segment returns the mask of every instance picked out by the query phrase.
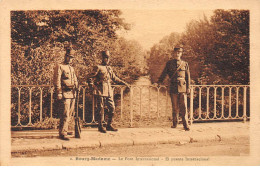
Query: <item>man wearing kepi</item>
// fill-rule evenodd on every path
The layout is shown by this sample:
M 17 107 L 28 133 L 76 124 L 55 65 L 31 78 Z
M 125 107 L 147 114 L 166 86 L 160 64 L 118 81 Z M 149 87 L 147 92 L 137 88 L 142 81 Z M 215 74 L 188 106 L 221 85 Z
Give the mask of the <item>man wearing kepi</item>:
M 176 128 L 177 126 L 179 114 L 181 116 L 183 124 L 185 130 L 188 131 L 190 130 L 188 123 L 187 102 L 187 95 L 190 91 L 190 75 L 188 63 L 180 59 L 183 53 L 183 47 L 181 46 L 176 46 L 172 52 L 172 59 L 167 62 L 165 67 L 161 75 L 158 80 L 157 84 L 161 84 L 166 76 L 167 75 L 169 76 L 170 80 L 170 84 L 169 86 L 170 90 L 170 94 L 172 105 L 172 109 L 173 123 L 172 128 Z
M 64 62 L 60 64 L 57 64 L 54 71 L 54 85 L 57 96 L 57 98 L 59 102 L 60 123 L 59 130 L 59 135 L 60 139 L 65 140 L 70 140 L 67 136 L 69 123 L 74 112 L 75 104 L 76 92 L 78 88 L 78 83 L 76 75 L 74 70 L 71 64 L 74 57 L 73 54 L 75 52 L 69 49 L 66 49 L 66 53 L 65 55 Z
M 88 76 L 88 80 L 91 87 L 92 86 L 94 90 L 93 92 L 94 92 L 97 110 L 98 116 L 98 131 L 103 132 L 101 133 L 106 133 L 106 131 L 119 131 L 113 126 L 112 125 L 115 107 L 113 96 L 113 90 L 111 84 L 112 81 L 116 82 L 119 84 L 121 84 L 129 86 L 127 83 L 117 77 L 114 73 L 112 69 L 109 65 L 109 61 L 110 55 L 109 51 L 106 50 L 101 52 L 102 57 L 102 61 L 101 65 L 95 66 L 92 73 Z M 105 106 L 108 114 L 108 119 L 106 128 L 103 127 L 102 121 L 104 113 L 102 110 Z

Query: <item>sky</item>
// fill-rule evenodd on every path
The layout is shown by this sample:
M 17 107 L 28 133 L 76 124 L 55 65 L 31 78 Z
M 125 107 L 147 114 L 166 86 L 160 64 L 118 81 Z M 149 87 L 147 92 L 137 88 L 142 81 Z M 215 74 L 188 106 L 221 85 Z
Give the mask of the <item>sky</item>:
M 128 10 L 124 9 L 126 10 L 122 10 L 121 9 L 122 13 L 121 17 L 125 19 L 125 22 L 131 24 L 131 30 L 127 31 L 120 31 L 119 34 L 129 40 L 135 40 L 139 42 L 145 50 L 149 50 L 154 44 L 159 42 L 163 37 L 168 35 L 173 32 L 181 33 L 185 31 L 186 25 L 192 20 L 196 20 L 203 19 L 204 15 L 208 18 L 213 15 L 213 10 Z

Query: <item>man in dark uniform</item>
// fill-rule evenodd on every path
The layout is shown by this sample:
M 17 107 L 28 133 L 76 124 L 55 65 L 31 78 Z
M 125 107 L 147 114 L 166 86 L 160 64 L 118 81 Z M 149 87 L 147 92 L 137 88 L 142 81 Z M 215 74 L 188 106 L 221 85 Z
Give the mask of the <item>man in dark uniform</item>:
M 173 59 L 172 59 L 167 62 L 165 67 L 161 75 L 158 80 L 157 84 L 161 84 L 166 76 L 167 75 L 169 76 L 170 80 L 170 84 L 169 86 L 170 90 L 170 94 L 172 105 L 172 109 L 173 123 L 172 128 L 176 128 L 177 126 L 179 114 L 181 116 L 184 128 L 186 131 L 190 130 L 189 127 L 188 123 L 187 102 L 187 95 L 190 91 L 190 75 L 188 63 L 180 59 L 183 53 L 183 47 L 181 46 L 176 46 L 173 51 L 172 54 Z
M 60 64 L 57 64 L 54 71 L 54 85 L 57 96 L 59 106 L 60 114 L 60 118 L 59 135 L 60 139 L 67 140 L 69 140 L 68 136 L 67 138 L 68 132 L 68 126 L 74 111 L 76 94 L 76 90 L 78 90 L 78 83 L 77 78 L 75 72 L 73 68 L 70 64 L 72 63 L 73 57 L 74 59 L 73 53 L 70 49 L 66 49 L 66 53 L 65 55 L 64 62 Z
M 113 81 L 118 83 L 119 84 L 123 84 L 129 86 L 127 83 L 117 77 L 114 73 L 112 69 L 109 65 L 109 58 L 110 56 L 109 51 L 102 51 L 101 53 L 102 57 L 102 61 L 101 65 L 95 66 L 92 73 L 88 76 L 90 86 L 93 86 L 94 90 L 95 99 L 97 108 L 98 116 L 98 131 L 103 132 L 101 133 L 106 133 L 106 129 L 108 131 L 117 131 L 119 130 L 112 126 L 112 123 L 114 114 L 115 106 L 113 96 L 113 90 L 111 86 L 111 82 Z M 108 114 L 108 120 L 106 128 L 103 127 L 102 120 L 103 115 L 104 111 L 102 111 L 102 110 L 105 106 Z

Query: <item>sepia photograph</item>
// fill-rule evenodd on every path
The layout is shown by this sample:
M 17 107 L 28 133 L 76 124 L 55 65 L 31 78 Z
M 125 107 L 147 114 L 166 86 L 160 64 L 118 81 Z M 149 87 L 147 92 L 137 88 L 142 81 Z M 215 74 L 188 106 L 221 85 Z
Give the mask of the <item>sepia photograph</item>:
M 4 66 L 1 65 L 1 75 L 6 74 L 10 82 L 0 89 L 7 92 L 1 98 L 1 102 L 7 98 L 9 104 L 2 107 L 1 114 L 6 106 L 9 112 L 4 111 L 7 121 L 1 119 L 1 126 L 6 125 L 6 144 L 1 140 L 1 147 L 7 144 L 10 152 L 1 152 L 0 165 L 68 165 L 97 166 L 136 166 L 225 165 L 259 165 L 259 116 L 253 106 L 257 106 L 256 87 L 255 83 L 257 74 L 255 63 L 259 63 L 259 59 L 253 63 L 256 48 L 252 35 L 260 32 L 254 30 L 254 23 L 259 17 L 252 6 L 260 3 L 252 0 L 246 8 L 237 7 L 211 6 L 211 8 L 182 8 L 175 7 L 165 8 L 166 2 L 171 6 L 175 1 L 166 1 L 163 8 L 155 8 L 157 1 L 150 5 L 143 3 L 144 8 L 131 6 L 138 2 L 123 5 L 99 6 L 88 7 L 86 1 L 83 6 L 55 8 L 51 7 L 35 8 L 9 8 L 7 26 L 7 54 L 0 64 L 7 66 L 10 73 L 4 73 Z M 0 135 L 5 136 L 2 129 Z M 233 4 L 237 1 L 229 1 Z M 252 75 L 253 70 L 256 75 Z

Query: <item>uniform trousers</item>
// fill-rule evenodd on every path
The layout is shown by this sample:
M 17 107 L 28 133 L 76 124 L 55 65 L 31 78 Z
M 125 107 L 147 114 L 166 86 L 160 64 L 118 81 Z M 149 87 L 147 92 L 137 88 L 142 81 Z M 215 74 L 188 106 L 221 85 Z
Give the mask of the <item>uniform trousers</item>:
M 113 97 L 109 96 L 108 97 L 104 96 L 100 96 L 96 95 L 95 97 L 96 99 L 96 103 L 98 119 L 99 124 L 101 125 L 104 115 L 104 111 L 106 110 L 108 114 L 108 120 L 107 124 L 110 125 L 112 123 L 112 119 L 114 114 L 115 106 Z
M 68 131 L 69 124 L 72 116 L 74 116 L 75 106 L 75 98 L 71 98 L 73 99 L 62 99 L 59 105 L 60 105 L 60 117 L 59 134 L 61 136 L 66 136 Z
M 172 111 L 173 123 L 173 127 L 177 127 L 179 116 L 180 115 L 182 119 L 183 125 L 185 129 L 189 128 L 188 121 L 187 103 L 187 94 L 185 93 L 180 93 L 176 94 L 174 93 L 170 93 L 171 100 L 172 104 Z

